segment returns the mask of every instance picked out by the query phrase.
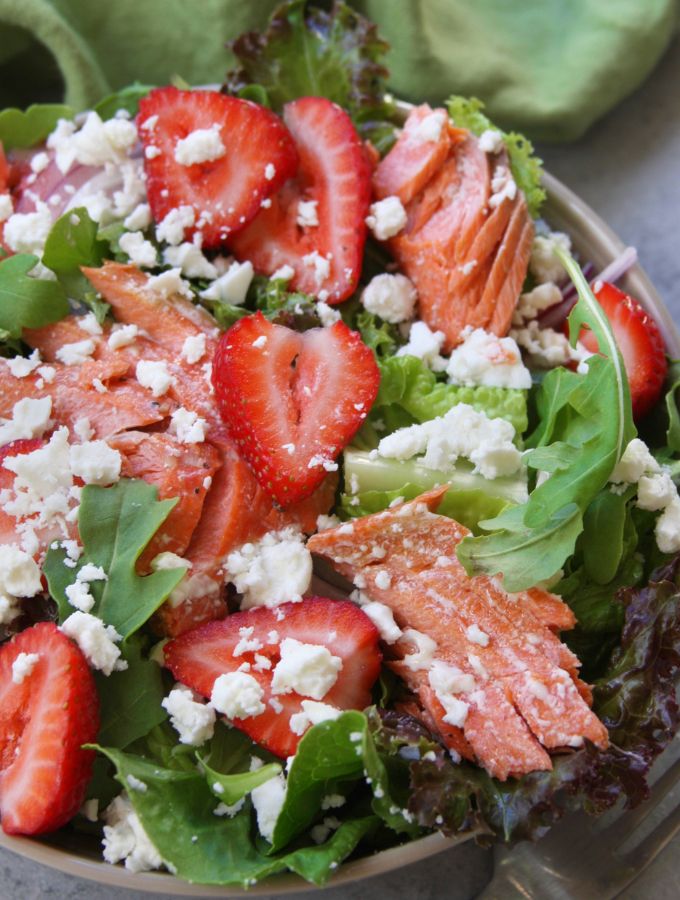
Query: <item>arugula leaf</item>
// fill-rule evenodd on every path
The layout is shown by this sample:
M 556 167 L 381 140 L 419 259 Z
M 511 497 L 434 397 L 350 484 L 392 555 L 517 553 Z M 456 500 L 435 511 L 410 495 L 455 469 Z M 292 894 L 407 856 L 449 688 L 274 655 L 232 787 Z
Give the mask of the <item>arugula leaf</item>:
M 542 161 L 535 155 L 532 143 L 524 136 L 515 132 L 504 133 L 483 113 L 484 105 L 479 99 L 453 95 L 447 102 L 449 114 L 456 126 L 467 129 L 476 135 L 482 134 L 485 130 L 490 129 L 501 131 L 507 150 L 513 177 L 518 186 L 524 193 L 531 216 L 537 218 L 542 205 L 546 198 L 546 193 L 541 185 L 542 171 Z
M 330 12 L 305 4 L 304 0 L 291 0 L 274 9 L 265 33 L 250 32 L 240 36 L 230 46 L 238 61 L 238 67 L 227 73 L 225 87 L 231 93 L 262 101 L 266 97 L 271 108 L 278 112 L 286 102 L 304 96 L 323 96 L 335 102 L 348 111 L 362 136 L 371 139 L 381 152 L 386 151 L 395 139 L 395 112 L 393 103 L 385 99 L 387 71 L 382 61 L 388 49 L 387 43 L 378 35 L 376 26 L 342 2 L 335 2 Z
M 575 342 L 582 326 L 586 325 L 593 331 L 604 354 L 590 358 L 587 375 L 570 377 L 555 369 L 544 378 L 538 396 L 538 408 L 543 420 L 526 444 L 533 448 L 525 458 L 530 467 L 551 472 L 550 477 L 533 491 L 525 504 L 506 511 L 494 519 L 480 522 L 480 527 L 494 534 L 464 539 L 457 549 L 458 557 L 469 573 L 503 574 L 506 587 L 511 591 L 522 590 L 554 574 L 574 551 L 576 540 L 583 529 L 583 515 L 605 485 L 614 466 L 635 434 L 632 418 L 629 387 L 622 360 L 608 322 L 575 261 L 560 248 L 557 252 L 577 289 L 578 301 L 569 319 L 571 339 Z
M 24 111 L 14 108 L 8 108 L 0 112 L 0 141 L 6 150 L 30 148 L 44 141 L 56 126 L 59 119 L 73 119 L 75 112 L 71 107 L 61 104 L 34 104 Z
M 89 281 L 81 271 L 81 266 L 100 267 L 109 249 L 108 244 L 98 238 L 98 226 L 90 217 L 86 208 L 81 207 L 69 211 L 59 218 L 52 227 L 46 241 L 43 254 L 43 264 L 52 270 L 71 298 L 81 301 L 93 310 L 101 325 L 109 309 L 109 305 L 100 299 Z
M 65 317 L 69 312 L 68 300 L 63 287 L 57 282 L 31 277 L 28 273 L 38 264 L 38 257 L 28 254 L 17 254 L 0 261 L 0 330 L 9 338 L 20 338 L 24 328 L 36 328 L 53 323 Z
M 117 780 L 128 790 L 128 795 L 145 831 L 165 862 L 178 877 L 205 884 L 235 884 L 247 887 L 266 876 L 289 869 L 318 885 L 324 884 L 338 864 L 352 852 L 361 839 L 376 828 L 379 820 L 373 816 L 347 820 L 323 845 L 302 846 L 277 856 L 264 855 L 252 838 L 251 811 L 249 802 L 233 817 L 214 816 L 216 801 L 204 777 L 196 771 L 181 771 L 162 768 L 157 763 L 110 748 L 91 745 L 115 763 Z M 128 780 L 130 775 L 146 784 L 146 791 L 129 789 Z
M 271 763 L 253 771 L 222 773 L 210 767 L 206 761 L 200 754 L 196 754 L 202 769 L 207 778 L 212 792 L 216 798 L 228 806 L 232 806 L 236 804 L 255 788 L 269 780 L 281 772 L 281 766 L 275 763 Z
M 59 549 L 50 549 L 45 560 L 44 569 L 51 595 L 58 604 L 61 622 L 74 610 L 66 598 L 65 588 L 75 580 L 78 571 L 87 563 L 102 567 L 108 576 L 106 581 L 92 582 L 90 589 L 96 601 L 93 611 L 106 623 L 112 625 L 125 641 L 146 622 L 182 579 L 187 569 L 162 570 L 146 576 L 137 575 L 135 566 L 143 551 L 176 503 L 176 499 L 157 501 L 157 488 L 141 480 L 122 479 L 114 485 L 106 488 L 90 485 L 83 488 L 78 520 L 78 527 L 84 550 L 76 568 L 71 569 L 64 565 L 65 552 Z
M 109 95 L 98 102 L 93 108 L 102 120 L 113 118 L 119 110 L 125 110 L 132 116 L 137 115 L 139 101 L 151 91 L 154 86 L 140 83 L 135 82 Z

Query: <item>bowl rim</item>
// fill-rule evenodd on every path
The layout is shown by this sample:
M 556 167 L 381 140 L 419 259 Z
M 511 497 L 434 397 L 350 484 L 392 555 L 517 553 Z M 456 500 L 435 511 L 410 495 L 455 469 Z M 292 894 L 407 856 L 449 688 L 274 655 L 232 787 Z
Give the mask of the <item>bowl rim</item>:
M 234 897 L 273 896 L 322 890 L 293 873 L 273 876 L 247 889 L 234 886 L 216 886 L 186 882 L 166 872 L 131 873 L 120 865 L 113 866 L 100 859 L 96 859 L 39 839 L 6 835 L 0 828 L 0 847 L 24 858 L 66 874 L 107 886 L 167 896 L 192 897 Z M 597 247 L 597 255 L 610 261 L 622 253 L 626 246 L 612 229 L 581 199 L 557 178 L 546 172 L 542 177 L 547 193 L 544 215 L 548 221 L 565 225 L 577 245 Z M 391 872 L 412 863 L 418 862 L 471 840 L 473 833 L 451 838 L 435 833 L 377 853 L 344 863 L 328 883 L 327 887 L 337 887 Z M 649 277 L 637 261 L 621 280 L 623 288 L 636 297 L 659 324 L 670 355 L 680 357 L 680 333 Z

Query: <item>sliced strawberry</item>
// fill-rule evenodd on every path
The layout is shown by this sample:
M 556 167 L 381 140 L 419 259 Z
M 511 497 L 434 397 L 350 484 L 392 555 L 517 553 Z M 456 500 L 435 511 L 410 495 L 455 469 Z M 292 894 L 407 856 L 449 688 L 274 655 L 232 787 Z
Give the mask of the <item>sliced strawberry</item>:
M 605 281 L 594 294 L 609 319 L 624 362 L 630 386 L 633 414 L 636 419 L 642 418 L 658 400 L 667 374 L 667 364 L 663 337 L 655 321 L 636 300 Z M 579 339 L 590 352 L 598 352 L 597 341 L 591 331 L 583 331 Z
M 283 508 L 310 495 L 329 472 L 338 468 L 334 460 L 350 441 L 366 417 L 377 393 L 380 376 L 373 354 L 358 335 L 339 320 L 330 328 L 317 328 L 301 333 L 273 324 L 259 312 L 253 316 L 242 318 L 220 339 L 213 363 L 213 381 L 218 407 L 233 439 L 261 485 Z
M 166 644 L 164 648 L 165 663 L 175 678 L 207 698 L 211 696 L 215 681 L 220 675 L 237 671 L 245 662 L 250 665 L 249 675 L 256 679 L 264 693 L 261 700 L 266 710 L 259 715 L 234 720 L 233 724 L 270 752 L 284 758 L 294 754 L 301 737 L 290 729 L 290 716 L 302 711 L 303 696 L 295 692 L 274 694 L 271 687 L 273 672 L 280 658 L 280 642 L 286 638 L 293 638 L 301 643 L 322 645 L 343 662 L 336 681 L 320 702 L 341 709 L 364 709 L 370 702 L 370 690 L 380 671 L 381 655 L 378 648 L 379 634 L 370 620 L 354 603 L 315 597 L 296 603 L 285 603 L 274 609 L 262 607 L 236 613 L 221 621 L 208 623 Z M 259 650 L 233 654 L 243 636 L 263 644 Z M 256 653 L 270 661 L 271 667 L 267 670 L 256 657 Z
M 290 286 L 333 303 L 339 303 L 355 291 L 360 274 L 366 231 L 365 221 L 370 201 L 370 166 L 365 150 L 347 113 L 329 100 L 318 97 L 303 97 L 284 106 L 283 118 L 295 141 L 300 160 L 297 176 L 272 198 L 271 206 L 261 211 L 250 225 L 228 241 L 238 258 L 250 260 L 258 271 L 270 275 L 282 265 L 290 265 L 296 270 Z M 300 201 L 315 201 L 318 225 L 302 226 L 297 223 Z
M 96 740 L 99 724 L 99 703 L 93 676 L 80 649 L 52 623 L 42 622 L 18 634 L 0 648 L 0 813 L 4 831 L 11 834 L 39 834 L 57 829 L 70 820 L 81 807 L 92 771 L 94 753 L 81 749 L 82 745 Z M 18 684 L 13 679 L 13 664 L 21 653 L 39 655 L 31 672 Z
M 271 111 L 254 103 L 207 90 L 183 91 L 170 86 L 153 90 L 140 101 L 137 121 L 140 138 L 144 146 L 148 198 L 154 218 L 159 223 L 170 211 L 182 206 L 192 206 L 205 248 L 218 247 L 228 234 L 241 228 L 257 214 L 263 201 L 296 172 L 297 156 L 292 139 L 282 122 Z M 215 128 L 226 152 L 210 160 L 182 165 L 175 157 L 178 143 L 194 132 Z M 184 236 L 192 235 L 195 229 L 189 228 Z

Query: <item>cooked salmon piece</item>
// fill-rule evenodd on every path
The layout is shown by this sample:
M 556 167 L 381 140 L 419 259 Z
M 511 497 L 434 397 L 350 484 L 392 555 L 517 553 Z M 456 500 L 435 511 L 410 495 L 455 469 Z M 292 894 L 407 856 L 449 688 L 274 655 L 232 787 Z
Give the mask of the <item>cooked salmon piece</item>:
M 207 443 L 185 445 L 168 433 L 151 433 L 129 431 L 109 438 L 108 444 L 122 454 L 121 477 L 142 479 L 158 488 L 159 499 L 177 498 L 177 503 L 151 541 L 137 563 L 141 571 L 146 572 L 152 559 L 161 552 L 171 552 L 181 556 L 188 547 L 202 511 L 204 503 L 214 475 L 221 463 L 218 450 Z
M 445 335 L 445 349 L 450 350 L 461 341 L 461 334 L 467 326 L 483 328 L 498 335 L 506 335 L 526 276 L 534 229 L 524 197 L 513 182 L 505 150 L 493 155 L 482 151 L 477 136 L 445 124 L 437 140 L 418 140 L 414 137 L 423 129 L 423 120 L 436 114 L 446 116 L 445 111 L 419 107 L 412 111 L 397 142 L 377 167 L 372 180 L 375 197 L 399 196 L 408 214 L 405 229 L 389 240 L 389 247 L 404 273 L 413 281 L 418 292 L 420 314 L 432 330 L 441 330 Z
M 399 627 L 413 629 L 437 643 L 434 658 L 464 675 L 456 694 L 444 698 L 455 702 L 457 713 L 448 713 L 430 678 L 430 660 L 410 669 L 413 643 L 407 636 L 393 646 L 399 658 L 392 664 L 420 700 L 446 744 L 461 754 L 465 748 L 457 727 L 479 763 L 500 780 L 551 767 L 549 750 L 578 746 L 587 738 L 603 748 L 608 742 L 606 729 L 589 708 L 577 682 L 578 660 L 549 627 L 555 622 L 573 623 L 573 616 L 558 614 L 560 599 L 538 589 L 513 595 L 506 593 L 497 578 L 467 575 L 455 554 L 456 547 L 469 531 L 455 521 L 434 512 L 447 488 L 432 490 L 413 501 L 313 536 L 308 543 L 309 550 L 329 559 L 342 574 L 358 583 L 370 598 L 389 606 Z

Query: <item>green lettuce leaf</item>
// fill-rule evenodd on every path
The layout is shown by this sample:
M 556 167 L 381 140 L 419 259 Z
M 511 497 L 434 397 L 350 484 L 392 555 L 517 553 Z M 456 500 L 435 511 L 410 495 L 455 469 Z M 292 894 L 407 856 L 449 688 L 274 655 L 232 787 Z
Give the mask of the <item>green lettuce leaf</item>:
M 190 771 L 163 768 L 156 762 L 114 749 L 92 745 L 115 764 L 117 780 L 128 790 L 128 795 L 145 831 L 167 865 L 180 878 L 205 884 L 250 886 L 256 881 L 275 873 L 290 870 L 318 885 L 324 884 L 340 862 L 348 856 L 362 839 L 376 828 L 379 820 L 374 816 L 351 819 L 343 823 L 326 842 L 320 845 L 304 845 L 278 855 L 266 855 L 252 836 L 253 831 L 251 810 L 249 801 L 234 817 L 215 816 L 214 811 L 218 804 L 204 776 L 195 769 Z M 128 780 L 131 776 L 144 783 L 147 789 L 142 791 L 131 788 Z
M 119 110 L 126 110 L 133 118 L 137 113 L 140 100 L 152 90 L 153 86 L 135 82 L 105 97 L 94 106 L 94 111 L 98 113 L 102 120 L 113 118 Z
M 552 576 L 573 553 L 576 541 L 583 528 L 583 516 L 606 484 L 611 471 L 635 433 L 632 417 L 629 387 L 623 363 L 608 321 L 576 263 L 569 255 L 560 250 L 558 254 L 577 288 L 579 299 L 570 316 L 570 334 L 574 342 L 584 324 L 593 331 L 604 354 L 590 358 L 587 374 L 580 376 L 557 369 L 547 374 L 540 387 L 537 402 L 541 424 L 526 442 L 531 449 L 526 458 L 529 467 L 550 472 L 550 477 L 533 490 L 525 505 L 504 512 L 494 519 L 480 522 L 480 527 L 491 534 L 464 539 L 457 549 L 458 557 L 469 573 L 503 574 L 506 587 L 512 591 L 521 590 Z
M 34 104 L 24 111 L 14 108 L 8 108 L 0 112 L 0 140 L 5 150 L 30 148 L 44 141 L 56 126 L 59 119 L 72 119 L 76 113 L 71 107 L 61 104 Z
M 3 339 L 12 338 L 20 338 L 24 328 L 36 328 L 56 322 L 68 315 L 69 307 L 66 293 L 62 285 L 57 282 L 32 277 L 28 274 L 38 262 L 38 257 L 28 254 L 17 254 L 0 261 L 0 330 L 3 334 Z
M 186 568 L 163 570 L 142 577 L 136 572 L 136 562 L 177 501 L 171 500 L 157 501 L 157 488 L 140 480 L 121 479 L 117 484 L 106 488 L 90 485 L 83 488 L 78 520 L 79 533 L 84 549 L 76 568 L 64 566 L 65 552 L 60 549 L 50 549 L 45 560 L 44 569 L 50 593 L 57 603 L 61 622 L 74 611 L 65 594 L 66 587 L 75 581 L 77 572 L 87 563 L 102 567 L 107 575 L 107 580 L 92 582 L 90 588 L 96 602 L 92 612 L 114 628 L 126 640 L 142 626 L 165 600 L 186 573 Z
M 211 791 L 218 800 L 229 806 L 235 805 L 254 789 L 278 774 L 281 770 L 281 766 L 275 763 L 270 763 L 252 771 L 222 773 L 210 767 L 201 754 L 197 754 L 197 758 L 205 775 L 208 780 Z
M 81 266 L 99 267 L 110 249 L 107 242 L 98 238 L 98 227 L 83 206 L 66 213 L 57 220 L 52 227 L 46 241 L 42 258 L 43 264 L 52 270 L 70 297 L 83 303 L 92 309 L 101 325 L 110 307 L 97 294 L 92 285 L 81 271 Z
M 477 136 L 490 129 L 501 131 L 507 150 L 513 177 L 518 186 L 523 192 L 526 198 L 530 214 L 535 218 L 539 215 L 540 209 L 546 198 L 546 193 L 541 185 L 542 171 L 542 161 L 535 155 L 532 143 L 524 136 L 515 132 L 504 133 L 493 124 L 484 113 L 484 104 L 476 98 L 470 98 L 454 95 L 447 101 L 449 114 L 456 126 L 467 129 Z
M 667 445 L 673 453 L 680 453 L 680 408 L 678 405 L 678 391 L 680 388 L 680 361 L 676 360 L 670 362 L 667 381 L 670 386 L 667 391 L 665 397 L 665 402 L 668 421 L 666 436 Z
M 381 152 L 386 151 L 395 139 L 394 106 L 385 97 L 387 71 L 382 63 L 389 46 L 379 36 L 375 25 L 358 14 L 343 2 L 335 2 L 330 12 L 297 0 L 291 0 L 275 9 L 264 33 L 251 32 L 242 35 L 230 45 L 239 65 L 227 74 L 225 87 L 229 92 L 267 103 L 277 112 L 288 101 L 305 96 L 324 96 L 348 111 L 362 136 L 371 139 Z

